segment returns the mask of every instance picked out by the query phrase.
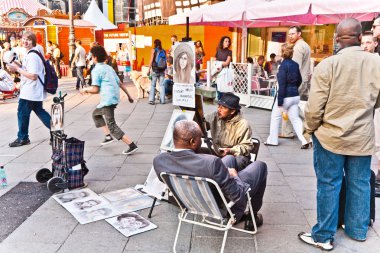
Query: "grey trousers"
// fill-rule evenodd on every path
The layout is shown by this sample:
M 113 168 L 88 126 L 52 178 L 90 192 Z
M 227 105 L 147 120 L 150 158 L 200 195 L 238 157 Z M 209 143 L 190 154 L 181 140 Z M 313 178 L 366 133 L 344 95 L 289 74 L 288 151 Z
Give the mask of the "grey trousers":
M 120 129 L 118 125 L 116 124 L 114 116 L 114 111 L 116 107 L 116 105 L 112 105 L 110 106 L 105 106 L 101 108 L 96 108 L 93 112 L 92 116 L 96 127 L 98 128 L 107 125 L 110 131 L 111 135 L 115 137 L 118 141 L 119 140 L 124 136 L 124 132 Z

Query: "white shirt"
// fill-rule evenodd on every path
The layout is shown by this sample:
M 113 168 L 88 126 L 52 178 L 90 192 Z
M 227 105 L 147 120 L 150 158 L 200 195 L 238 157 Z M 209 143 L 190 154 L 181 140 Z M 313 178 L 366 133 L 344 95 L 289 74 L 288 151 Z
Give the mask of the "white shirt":
M 85 59 L 86 54 L 85 50 L 82 46 L 78 46 L 75 51 L 75 54 L 78 55 L 75 63 L 77 65 L 75 66 L 81 67 L 86 66 L 86 57 Z
M 22 69 L 29 73 L 38 74 L 41 80 L 41 81 L 37 78 L 36 80 L 29 79 L 22 75 L 21 76 L 20 98 L 23 99 L 33 101 L 43 101 L 47 95 L 41 82 L 44 82 L 44 65 L 40 57 L 35 53 L 31 52 L 25 54 L 22 63 L 23 61 Z M 38 50 L 35 46 L 32 50 Z

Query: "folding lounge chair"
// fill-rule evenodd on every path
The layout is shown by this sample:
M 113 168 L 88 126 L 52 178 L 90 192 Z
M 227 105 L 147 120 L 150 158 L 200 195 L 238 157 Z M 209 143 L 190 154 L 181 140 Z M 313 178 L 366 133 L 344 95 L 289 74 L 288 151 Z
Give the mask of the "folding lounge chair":
M 254 227 L 254 231 L 250 231 L 234 227 L 233 226 L 236 221 L 235 214 L 232 213 L 231 208 L 234 204 L 231 200 L 228 204 L 218 184 L 213 180 L 206 178 L 172 174 L 162 172 L 160 175 L 162 179 L 169 189 L 182 211 L 178 214 L 179 222 L 178 227 L 173 247 L 173 251 L 176 252 L 176 246 L 182 222 L 184 222 L 209 228 L 221 231 L 224 231 L 224 235 L 220 253 L 223 253 L 224 251 L 228 231 L 231 229 L 250 234 L 257 234 L 257 228 L 254 217 L 253 212 L 250 195 L 249 194 L 250 189 L 247 190 L 247 203 Z M 219 207 L 210 187 L 214 187 L 216 193 L 221 200 L 221 205 Z M 221 209 L 226 210 L 228 214 L 228 217 L 224 217 L 221 212 Z M 190 214 L 194 215 L 194 219 L 188 218 L 189 213 Z M 197 221 L 200 217 L 201 221 Z

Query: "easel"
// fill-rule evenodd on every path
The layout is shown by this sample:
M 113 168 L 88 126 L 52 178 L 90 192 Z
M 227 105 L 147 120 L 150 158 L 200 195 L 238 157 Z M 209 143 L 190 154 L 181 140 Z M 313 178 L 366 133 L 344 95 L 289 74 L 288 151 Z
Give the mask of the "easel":
M 207 130 L 207 126 L 204 115 L 203 108 L 203 99 L 202 95 L 195 94 L 195 108 L 186 107 L 180 106 L 181 111 L 182 110 L 193 111 L 195 112 L 194 117 L 194 121 L 200 126 L 204 140 L 207 145 L 208 149 L 212 152 L 212 147 L 211 138 L 208 137 Z M 147 218 L 151 218 L 152 213 L 157 200 L 156 196 L 154 199 Z M 165 196 L 166 191 L 165 191 L 161 193 L 161 198 Z

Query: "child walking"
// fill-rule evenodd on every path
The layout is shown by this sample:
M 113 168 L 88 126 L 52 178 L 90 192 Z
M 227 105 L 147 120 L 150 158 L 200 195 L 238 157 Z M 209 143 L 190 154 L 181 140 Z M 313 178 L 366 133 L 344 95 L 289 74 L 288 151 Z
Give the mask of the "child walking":
M 89 93 L 94 94 L 100 93 L 100 103 L 94 111 L 92 116 L 96 127 L 98 128 L 102 128 L 105 135 L 105 138 L 101 145 L 106 145 L 113 142 L 115 139 L 124 141 L 130 147 L 121 153 L 128 155 L 135 153 L 138 149 L 137 145 L 123 132 L 115 122 L 114 111 L 119 102 L 120 92 L 120 79 L 114 70 L 108 65 L 105 62 L 108 56 L 104 48 L 98 45 L 91 48 L 92 59 L 96 65 L 95 66 L 91 73 L 92 79 L 92 86 L 88 87 L 82 89 L 81 93 L 85 94 Z M 133 102 L 129 95 L 128 97 L 130 102 Z

